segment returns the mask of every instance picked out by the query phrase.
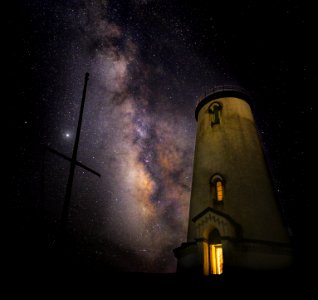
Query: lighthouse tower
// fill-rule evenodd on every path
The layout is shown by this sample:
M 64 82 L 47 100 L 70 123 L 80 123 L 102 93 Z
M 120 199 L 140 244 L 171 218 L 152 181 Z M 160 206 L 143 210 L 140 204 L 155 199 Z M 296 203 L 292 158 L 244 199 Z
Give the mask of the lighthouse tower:
M 197 123 L 196 143 L 194 160 L 192 188 L 190 204 L 187 242 L 183 243 L 179 248 L 174 249 L 174 253 L 178 261 L 177 272 L 193 271 L 208 275 L 226 273 L 226 268 L 263 269 L 280 269 L 289 266 L 291 259 L 291 251 L 287 231 L 282 221 L 278 205 L 275 200 L 266 163 L 251 109 L 248 103 L 249 97 L 246 92 L 238 88 L 222 86 L 214 89 L 211 93 L 199 100 L 195 112 Z

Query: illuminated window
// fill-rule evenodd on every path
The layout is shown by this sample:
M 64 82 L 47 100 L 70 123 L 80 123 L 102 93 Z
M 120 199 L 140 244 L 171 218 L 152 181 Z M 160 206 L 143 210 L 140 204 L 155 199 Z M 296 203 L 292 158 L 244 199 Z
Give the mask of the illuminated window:
M 217 102 L 213 102 L 211 106 L 209 107 L 209 111 L 211 114 L 211 126 L 215 125 L 220 123 L 220 115 L 222 108 L 222 106 Z
M 224 182 L 223 178 L 219 175 L 213 175 L 210 181 L 211 187 L 212 200 L 218 203 L 222 203 L 224 199 Z
M 219 179 L 216 183 L 216 197 L 217 201 L 223 201 L 223 186 L 221 181 Z

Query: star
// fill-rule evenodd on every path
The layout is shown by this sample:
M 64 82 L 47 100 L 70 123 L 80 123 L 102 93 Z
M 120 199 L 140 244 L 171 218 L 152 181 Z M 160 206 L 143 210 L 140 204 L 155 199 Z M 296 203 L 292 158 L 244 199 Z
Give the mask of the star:
M 68 139 L 69 137 L 70 139 L 71 135 L 69 132 L 65 132 L 64 135 L 64 137 Z
M 10 124 L 20 124 L 18 134 L 10 135 L 22 145 L 11 148 L 21 149 L 21 166 L 11 169 L 20 171 L 20 186 L 12 188 L 20 199 L 17 203 L 25 203 L 25 199 L 33 199 L 36 206 L 43 191 L 47 213 L 52 223 L 58 223 L 64 196 L 64 181 L 68 173 L 60 160 L 46 155 L 44 192 L 39 179 L 40 170 L 35 168 L 43 163 L 38 145 L 50 145 L 65 154 L 70 153 L 78 116 L 84 73 L 90 72 L 78 153 L 79 160 L 102 174 L 101 179 L 97 180 L 78 172 L 75 178 L 76 184 L 72 194 L 72 205 L 76 211 L 70 221 L 85 237 L 90 233 L 98 251 L 109 247 L 118 249 L 118 269 L 124 264 L 125 270 L 154 272 L 175 270 L 176 262 L 171 252 L 186 236 L 195 141 L 196 123 L 194 112 L 197 98 L 215 85 L 241 83 L 255 94 L 256 119 L 263 124 L 260 131 L 271 165 L 280 165 L 273 170 L 280 181 L 280 193 L 291 199 L 304 199 L 303 195 L 291 183 L 306 180 L 303 159 L 309 151 L 302 149 L 304 138 L 302 131 L 305 127 L 314 128 L 312 100 L 316 98 L 305 85 L 316 86 L 318 75 L 313 73 L 316 48 L 306 36 L 315 36 L 303 21 L 290 4 L 268 5 L 267 14 L 275 12 L 268 28 L 263 24 L 268 24 L 257 4 L 249 8 L 243 4 L 224 5 L 222 1 L 205 4 L 184 4 L 182 0 L 168 1 L 98 1 L 83 0 L 77 5 L 72 1 L 56 1 L 48 4 L 44 1 L 26 1 L 10 24 L 14 33 L 11 39 L 14 51 L 5 59 L 11 63 L 8 75 L 13 100 L 9 103 L 17 114 L 10 114 Z M 122 254 L 123 249 L 138 253 L 135 265 Z M 298 76 L 304 67 L 307 83 Z M 288 205 L 298 207 L 296 200 L 290 200 Z M 252 23 L 257 35 L 248 30 Z M 163 265 L 160 261 L 162 256 L 167 258 Z M 278 65 L 287 70 L 283 75 Z M 302 56 L 301 64 L 295 60 Z M 296 22 L 303 23 L 299 29 Z M 148 249 L 145 253 L 137 249 Z M 303 211 L 296 216 L 307 214 Z M 82 209 L 76 208 L 85 203 Z M 287 19 L 285 9 L 289 11 Z

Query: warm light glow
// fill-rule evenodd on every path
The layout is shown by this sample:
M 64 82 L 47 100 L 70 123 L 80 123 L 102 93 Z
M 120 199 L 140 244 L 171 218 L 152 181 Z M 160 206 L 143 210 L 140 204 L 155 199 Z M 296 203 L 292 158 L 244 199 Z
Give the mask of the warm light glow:
M 207 276 L 210 274 L 209 255 L 209 246 L 207 242 L 203 242 L 202 245 L 203 243 L 203 273 L 206 277 Z
M 217 201 L 223 201 L 223 186 L 221 181 L 217 181 L 216 185 Z
M 210 245 L 210 264 L 212 267 L 211 274 L 218 274 L 218 275 L 223 273 L 223 255 L 222 244 L 217 244 L 213 245 Z
M 219 275 L 223 273 L 223 253 L 222 244 L 212 244 L 208 245 L 207 241 L 202 243 L 203 247 L 203 273 L 206 277 L 210 274 L 215 274 Z

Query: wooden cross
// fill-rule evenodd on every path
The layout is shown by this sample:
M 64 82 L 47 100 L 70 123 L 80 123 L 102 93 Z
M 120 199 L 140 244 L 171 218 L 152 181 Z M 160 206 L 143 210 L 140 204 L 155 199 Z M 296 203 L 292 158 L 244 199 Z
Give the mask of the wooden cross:
M 89 78 L 89 73 L 86 73 L 85 76 L 84 86 L 81 103 L 80 112 L 78 123 L 75 140 L 73 148 L 72 156 L 71 158 L 47 146 L 45 148 L 49 151 L 71 162 L 69 175 L 66 188 L 65 198 L 63 206 L 62 214 L 61 219 L 61 234 L 64 235 L 68 219 L 71 197 L 73 182 L 74 177 L 75 167 L 78 166 L 100 177 L 101 175 L 97 172 L 90 168 L 77 161 L 77 153 L 79 144 L 81 128 L 84 108 L 88 78 Z

